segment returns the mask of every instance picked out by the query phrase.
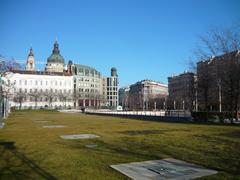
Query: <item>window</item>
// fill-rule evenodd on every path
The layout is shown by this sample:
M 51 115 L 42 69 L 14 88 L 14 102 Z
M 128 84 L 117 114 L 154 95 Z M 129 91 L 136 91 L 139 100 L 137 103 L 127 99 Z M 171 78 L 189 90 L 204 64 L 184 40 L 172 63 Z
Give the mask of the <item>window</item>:
M 22 85 L 22 81 L 20 79 L 19 81 L 19 85 Z
M 85 69 L 85 76 L 89 76 L 89 69 Z
M 46 87 L 48 85 L 48 81 L 46 81 Z
M 83 68 L 79 68 L 79 75 L 84 75 L 84 69 Z
M 27 80 L 25 80 L 25 85 L 27 85 Z

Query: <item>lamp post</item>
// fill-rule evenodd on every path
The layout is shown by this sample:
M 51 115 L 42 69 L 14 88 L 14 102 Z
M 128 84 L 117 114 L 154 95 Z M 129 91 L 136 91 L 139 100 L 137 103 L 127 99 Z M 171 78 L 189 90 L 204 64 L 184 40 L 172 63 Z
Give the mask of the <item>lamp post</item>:
M 222 88 L 221 85 L 221 81 L 219 78 L 218 82 L 218 86 L 219 92 L 218 91 L 219 99 L 219 112 L 222 112 L 222 101 L 221 88 Z
M 0 122 L 2 120 L 3 114 L 3 96 L 2 85 L 2 81 L 3 83 L 2 78 L 0 74 Z

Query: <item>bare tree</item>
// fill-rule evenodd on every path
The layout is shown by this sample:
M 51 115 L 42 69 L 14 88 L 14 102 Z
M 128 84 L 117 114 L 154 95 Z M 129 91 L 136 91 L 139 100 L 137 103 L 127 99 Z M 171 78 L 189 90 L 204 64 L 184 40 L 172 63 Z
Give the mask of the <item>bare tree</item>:
M 0 55 L 0 74 L 2 74 L 9 71 L 13 70 L 22 69 L 22 65 L 19 64 L 21 63 L 19 63 L 13 58 L 8 58 L 2 55 Z
M 71 100 L 73 95 L 71 94 L 73 93 L 68 93 L 64 92 L 66 93 L 62 92 L 57 93 L 56 95 L 63 104 L 63 107 L 67 108 L 66 107 L 67 102 Z
M 28 97 L 29 95 L 32 99 L 33 97 L 33 99 L 35 103 L 35 110 L 37 108 L 38 104 L 38 103 L 40 100 L 44 95 L 42 92 L 38 92 L 36 88 L 34 91 L 28 93 Z
M 54 100 L 54 98 L 57 98 L 56 92 L 55 94 L 53 91 L 49 90 L 51 91 L 48 91 L 46 90 L 43 94 L 44 98 L 45 96 L 45 101 L 48 102 L 50 109 L 52 106 L 52 104 Z
M 200 46 L 198 46 L 194 52 L 195 56 L 198 60 L 206 60 L 210 59 L 213 56 L 217 56 L 239 50 L 240 48 L 240 25 L 237 24 L 231 27 L 221 28 L 214 28 L 209 31 L 204 35 L 199 36 L 200 40 Z
M 199 100 L 204 99 L 204 105 L 202 106 L 202 110 L 208 110 L 220 103 L 218 100 L 219 96 L 224 102 L 224 109 L 231 111 L 233 116 L 237 115 L 237 110 L 239 109 L 240 85 L 240 56 L 239 52 L 240 48 L 240 25 L 236 25 L 234 26 L 221 29 L 213 29 L 208 32 L 204 35 L 200 37 L 200 46 L 198 46 L 194 52 L 195 56 L 192 61 L 201 60 L 202 62 L 197 65 L 197 90 Z M 221 92 L 220 93 L 219 88 L 221 88 Z
M 13 97 L 13 100 L 18 103 L 19 103 L 19 109 L 22 109 L 22 104 L 26 99 L 26 93 L 22 92 L 23 91 L 19 91 L 15 93 Z

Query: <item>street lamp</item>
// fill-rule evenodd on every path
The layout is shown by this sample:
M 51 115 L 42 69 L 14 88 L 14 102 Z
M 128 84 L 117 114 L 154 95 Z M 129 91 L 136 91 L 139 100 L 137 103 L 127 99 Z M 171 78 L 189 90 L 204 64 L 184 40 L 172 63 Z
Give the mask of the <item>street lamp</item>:
M 218 85 L 219 93 L 218 91 L 219 99 L 219 112 L 222 112 L 222 101 L 221 88 L 222 88 L 221 85 L 221 79 L 218 80 Z

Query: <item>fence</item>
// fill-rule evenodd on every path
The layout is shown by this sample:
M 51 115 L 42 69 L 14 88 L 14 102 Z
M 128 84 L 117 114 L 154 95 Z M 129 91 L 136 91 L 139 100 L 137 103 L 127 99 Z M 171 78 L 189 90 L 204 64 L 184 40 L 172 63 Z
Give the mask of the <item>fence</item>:
M 89 110 L 90 109 L 86 110 L 87 115 L 88 114 L 101 115 L 113 116 L 120 117 L 125 117 L 137 119 L 153 120 L 170 121 L 191 121 L 191 113 L 186 111 L 163 111 L 165 110 L 159 111 L 119 111 L 101 110 Z

